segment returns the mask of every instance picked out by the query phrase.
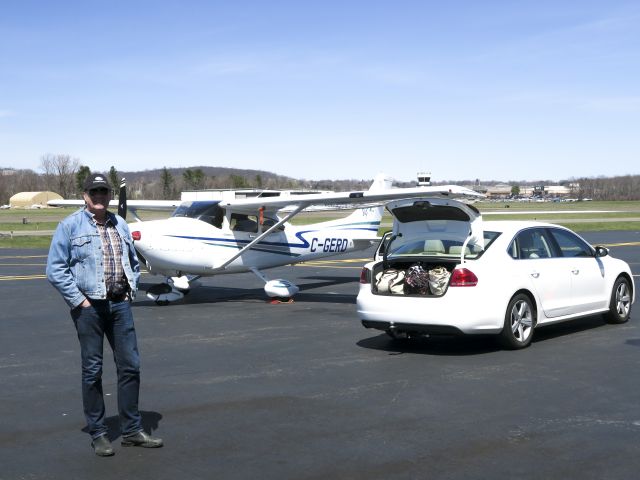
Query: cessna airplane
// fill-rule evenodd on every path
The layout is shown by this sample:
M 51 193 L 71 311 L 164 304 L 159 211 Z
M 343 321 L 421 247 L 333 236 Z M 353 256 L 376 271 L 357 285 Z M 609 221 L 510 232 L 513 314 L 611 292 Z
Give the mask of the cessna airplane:
M 171 216 L 165 220 L 143 221 L 133 213 L 137 221 L 129 224 L 140 261 L 150 273 L 166 276 L 166 281 L 151 287 L 146 295 L 160 305 L 181 299 L 199 277 L 250 271 L 265 283 L 264 290 L 270 298 L 289 299 L 300 290 L 297 286 L 283 279 L 269 280 L 262 271 L 271 268 L 366 249 L 379 239 L 377 233 L 383 212 L 380 202 L 396 199 L 425 196 L 464 197 L 472 199 L 484 196 L 467 188 L 453 185 L 441 186 L 391 189 L 391 179 L 379 174 L 368 191 L 311 194 L 297 197 L 257 197 L 248 199 L 193 201 L 180 203 Z M 334 205 L 358 205 L 362 207 L 344 218 L 309 225 L 295 226 L 288 221 L 310 206 L 330 206 Z M 124 181 L 120 191 L 119 214 L 126 218 L 127 210 L 175 208 L 177 201 L 127 201 Z M 48 202 L 53 206 L 78 205 L 77 201 L 62 200 Z M 281 218 L 277 213 L 286 207 L 290 209 Z

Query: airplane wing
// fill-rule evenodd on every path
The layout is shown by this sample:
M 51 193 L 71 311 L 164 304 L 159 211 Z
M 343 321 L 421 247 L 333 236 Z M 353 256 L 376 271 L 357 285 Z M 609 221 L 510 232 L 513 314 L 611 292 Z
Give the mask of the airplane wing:
M 306 195 L 298 199 L 274 197 L 228 200 L 220 202 L 220 206 L 229 208 L 235 212 L 250 214 L 263 206 L 265 210 L 272 211 L 295 205 L 298 211 L 310 206 L 351 205 L 372 204 L 397 199 L 436 196 L 441 196 L 453 198 L 460 198 L 477 199 L 485 196 L 468 188 L 455 185 L 407 188 L 343 192 Z
M 282 199 L 275 197 L 252 199 L 243 199 L 220 202 L 220 206 L 228 209 L 236 213 L 255 214 L 256 210 L 272 212 L 287 206 L 295 206 L 294 210 L 289 213 L 234 254 L 215 267 L 217 269 L 223 269 L 258 243 L 273 231 L 291 219 L 307 207 L 313 205 L 355 205 L 368 204 L 396 199 L 441 196 L 456 198 L 464 197 L 469 198 L 475 198 L 484 197 L 484 195 L 464 187 L 453 185 L 446 186 L 409 188 L 344 192 L 306 195 L 296 201 L 291 198 Z
M 181 200 L 127 200 L 127 207 L 132 209 L 164 211 L 173 211 L 181 204 Z M 73 206 L 81 207 L 85 205 L 84 200 L 51 200 L 46 203 L 50 206 L 66 207 Z M 118 206 L 118 200 L 115 199 L 110 202 L 109 206 L 117 210 Z

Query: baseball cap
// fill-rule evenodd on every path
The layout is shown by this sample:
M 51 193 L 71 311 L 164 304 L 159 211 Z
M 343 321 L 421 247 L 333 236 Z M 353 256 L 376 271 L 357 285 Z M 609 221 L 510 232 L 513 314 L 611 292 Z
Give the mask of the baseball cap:
M 86 178 L 83 186 L 85 191 L 87 191 L 98 188 L 106 188 L 111 191 L 111 186 L 108 181 L 106 176 L 103 174 L 97 173 L 90 175 Z

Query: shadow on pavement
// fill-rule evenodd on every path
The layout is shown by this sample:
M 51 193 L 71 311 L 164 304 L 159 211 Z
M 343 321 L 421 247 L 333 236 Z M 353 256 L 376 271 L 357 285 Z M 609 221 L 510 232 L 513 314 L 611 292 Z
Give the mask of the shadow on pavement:
M 146 433 L 152 433 L 158 429 L 160 420 L 163 418 L 160 413 L 152 411 L 140 411 L 142 419 L 142 426 Z M 112 442 L 119 438 L 121 436 L 120 425 L 118 416 L 110 416 L 105 419 L 108 430 L 108 439 Z M 81 431 L 85 433 L 89 433 L 88 427 L 86 425 Z

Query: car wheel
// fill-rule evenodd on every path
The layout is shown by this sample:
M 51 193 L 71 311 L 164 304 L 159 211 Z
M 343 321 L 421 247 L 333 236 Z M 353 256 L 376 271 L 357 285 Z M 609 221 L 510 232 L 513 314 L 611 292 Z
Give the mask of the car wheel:
M 527 347 L 531 342 L 533 334 L 534 318 L 534 310 L 531 299 L 526 294 L 518 294 L 512 298 L 506 311 L 503 331 L 500 333 L 500 340 L 503 346 L 509 349 L 519 349 Z
M 630 316 L 631 308 L 631 300 L 632 294 L 629 281 L 624 277 L 619 277 L 614 284 L 611 295 L 609 307 L 609 311 L 605 316 L 609 323 L 618 324 L 627 322 Z

